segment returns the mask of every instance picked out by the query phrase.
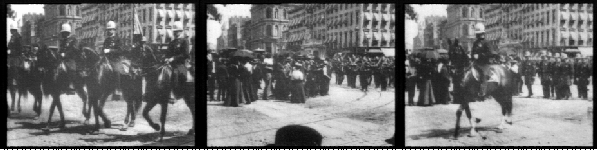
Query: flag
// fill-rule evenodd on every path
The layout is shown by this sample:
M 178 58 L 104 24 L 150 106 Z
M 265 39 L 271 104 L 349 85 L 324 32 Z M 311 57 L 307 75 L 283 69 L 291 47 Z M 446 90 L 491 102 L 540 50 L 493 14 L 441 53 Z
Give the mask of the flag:
M 133 34 L 141 34 L 141 35 L 143 34 L 141 22 L 140 23 L 139 18 L 136 12 L 136 9 L 134 12 L 134 25 Z

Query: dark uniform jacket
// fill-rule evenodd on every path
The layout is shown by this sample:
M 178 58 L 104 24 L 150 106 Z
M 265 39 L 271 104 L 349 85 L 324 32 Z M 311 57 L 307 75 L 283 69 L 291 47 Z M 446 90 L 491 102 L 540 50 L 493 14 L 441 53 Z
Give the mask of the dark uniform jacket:
M 471 56 L 474 58 L 474 55 L 478 53 L 478 57 L 476 62 L 479 62 L 483 64 L 488 64 L 489 62 L 490 57 L 492 53 L 490 49 L 489 44 L 487 41 L 478 39 L 473 43 L 472 54 Z
M 21 37 L 19 34 L 13 34 L 8 44 L 8 49 L 12 52 L 8 55 L 13 56 L 21 56 L 22 52 Z
M 103 49 L 101 50 L 100 50 L 102 54 L 104 54 L 112 61 L 113 61 L 117 60 L 122 52 L 121 50 L 122 44 L 121 46 L 121 41 L 118 37 L 112 36 L 105 38 L 103 45 Z M 108 49 L 111 50 L 107 53 L 104 52 L 104 49 Z
M 550 70 L 551 66 L 550 67 L 550 62 L 546 61 L 542 61 L 539 66 L 538 71 L 541 80 L 541 84 L 543 85 L 547 85 L 551 84 L 551 77 L 552 71 Z
M 172 73 L 178 74 L 182 74 L 186 73 L 187 69 L 184 65 L 186 59 L 190 58 L 188 51 L 189 45 L 188 40 L 187 40 L 183 38 L 177 38 L 169 43 L 168 45 L 168 49 L 165 54 L 166 59 L 167 58 L 173 58 L 175 59 L 171 62 L 172 68 L 173 66 L 174 72 Z
M 536 73 L 536 69 L 534 63 L 527 60 L 528 61 L 524 61 L 523 66 L 523 73 L 525 80 L 525 84 L 528 85 L 533 84 L 534 82 L 534 76 Z
M 571 85 L 571 79 L 573 71 L 573 65 L 569 63 L 565 62 L 562 62 L 559 68 L 560 78 L 560 84 L 563 85 Z
M 576 75 L 578 79 L 578 84 L 576 85 L 587 85 L 589 84 L 589 80 L 588 79 L 592 74 L 592 70 L 590 65 L 586 63 L 581 63 L 578 68 L 579 68 L 578 74 Z

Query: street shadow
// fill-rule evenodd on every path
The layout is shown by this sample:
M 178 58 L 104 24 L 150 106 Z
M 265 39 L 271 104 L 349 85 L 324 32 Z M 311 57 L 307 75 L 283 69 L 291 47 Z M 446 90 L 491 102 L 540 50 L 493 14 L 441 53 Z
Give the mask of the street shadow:
M 425 131 L 424 132 L 423 134 L 415 135 L 411 135 L 408 137 L 413 140 L 417 140 L 434 138 L 453 139 L 454 139 L 454 134 L 455 130 L 456 129 L 453 128 L 449 129 L 433 129 Z M 477 132 L 490 131 L 497 132 L 495 133 L 499 133 L 503 132 L 495 127 L 493 127 L 482 126 L 476 128 Z M 465 127 L 467 128 L 460 128 L 458 138 L 464 137 L 468 137 L 468 136 L 470 132 L 470 127 Z
M 79 139 L 88 142 L 99 142 L 103 143 L 108 142 L 144 142 L 142 143 L 153 142 L 147 145 L 161 145 L 158 143 L 152 143 L 157 141 L 160 137 L 160 133 L 158 132 L 154 132 L 152 133 L 141 134 L 133 135 L 122 135 L 106 134 L 111 137 L 109 138 L 92 138 L 94 137 L 89 138 Z M 186 132 L 178 131 L 166 131 L 164 138 L 170 137 L 174 137 L 172 138 L 163 140 L 161 144 L 168 143 L 172 144 L 177 143 L 182 144 L 186 141 L 182 138 L 177 136 L 185 135 L 184 137 L 186 136 Z
M 40 129 L 45 128 L 47 125 L 47 120 L 43 121 L 43 119 L 40 123 L 24 122 L 16 122 L 15 124 L 21 125 L 21 127 L 11 128 L 14 129 Z M 52 127 L 56 127 L 60 125 L 61 121 L 57 120 L 50 123 L 51 128 Z M 65 120 L 65 124 L 80 124 L 80 121 L 70 120 Z
M 208 103 L 207 106 L 224 106 L 224 103 L 214 103 L 216 104 L 212 103 Z
M 184 135 L 186 136 L 181 136 L 173 137 L 169 139 L 166 139 L 160 142 L 156 142 L 142 145 L 143 146 L 183 146 L 187 145 L 190 146 L 194 146 L 195 142 L 195 138 L 194 135 Z
M 11 113 L 9 117 L 8 117 L 9 119 L 22 120 L 31 120 L 35 119 L 36 115 L 35 114 L 23 113 Z
M 47 122 L 36 123 L 26 122 L 18 122 L 15 124 L 19 124 L 23 126 L 16 128 L 12 128 L 15 129 L 27 129 L 38 130 L 38 132 L 34 132 L 29 134 L 32 135 L 46 135 L 56 133 L 64 133 L 79 134 L 84 135 L 88 133 L 94 129 L 95 125 L 94 123 L 88 125 L 84 125 L 79 121 L 67 120 L 64 122 L 68 125 L 69 124 L 77 124 L 77 126 L 72 126 L 61 129 L 57 127 L 60 125 L 60 121 L 57 121 L 50 123 L 50 127 L 51 127 L 50 131 L 46 132 L 41 129 L 43 129 L 47 127 Z M 122 126 L 122 124 L 112 124 L 112 129 L 116 129 L 120 126 Z

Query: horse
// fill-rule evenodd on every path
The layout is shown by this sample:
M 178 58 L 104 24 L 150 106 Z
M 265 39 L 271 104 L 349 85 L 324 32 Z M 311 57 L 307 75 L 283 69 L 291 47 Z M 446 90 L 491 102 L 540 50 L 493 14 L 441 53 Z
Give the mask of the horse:
M 180 83 L 175 82 L 172 80 L 173 76 L 173 70 L 168 62 L 158 61 L 164 59 L 159 59 L 154 56 L 149 55 L 142 61 L 157 62 L 153 66 L 143 70 L 146 81 L 146 92 L 144 96 L 144 99 L 147 103 L 143 109 L 142 114 L 145 119 L 153 129 L 160 132 L 160 141 L 162 141 L 165 134 L 165 124 L 170 94 L 172 92 L 176 99 L 183 98 L 191 111 L 193 118 L 193 127 L 189 130 L 188 135 L 193 135 L 195 130 L 195 108 L 194 103 L 195 99 L 194 90 L 194 82 L 187 82 L 187 85 L 175 85 Z M 160 118 L 161 124 L 161 129 L 159 124 L 154 123 L 149 115 L 149 111 L 158 104 L 161 104 L 161 114 Z
M 460 126 L 460 118 L 464 110 L 472 127 L 470 131 L 470 136 L 472 137 L 477 135 L 476 128 L 476 124 L 480 122 L 481 119 L 473 117 L 471 113 L 469 103 L 474 102 L 479 89 L 477 85 L 481 84 L 476 75 L 476 70 L 471 65 L 467 66 L 468 65 L 467 61 L 462 61 L 468 59 L 463 49 L 459 44 L 457 40 L 452 42 L 448 39 L 449 45 L 451 62 L 456 70 L 453 75 L 454 93 L 454 99 L 455 103 L 460 105 L 456 113 L 456 126 L 454 136 L 457 139 Z M 484 71 L 491 71 L 493 74 L 487 74 L 495 78 L 495 82 L 489 82 L 486 93 L 494 98 L 499 104 L 502 110 L 502 116 L 500 125 L 498 127 L 499 131 L 505 128 L 503 124 L 512 124 L 511 120 L 512 110 L 512 89 L 514 89 L 513 75 L 511 71 L 504 67 L 498 64 L 491 64 L 482 67 Z
M 33 109 L 37 114 L 36 119 L 41 115 L 41 102 L 43 97 L 42 92 L 41 85 L 42 79 L 41 81 L 42 76 L 40 67 L 38 67 L 37 62 L 38 60 L 36 56 L 39 52 L 27 51 L 25 55 L 21 58 L 22 62 L 19 68 L 19 76 L 17 81 L 18 85 L 17 85 L 19 93 L 19 97 L 17 105 L 19 114 L 21 111 L 21 107 L 20 102 L 23 97 L 26 101 L 29 91 L 33 95 L 35 100 L 34 104 Z M 13 107 L 15 102 L 13 98 Z
M 53 99 L 50 109 L 50 112 L 46 128 L 42 129 L 47 132 L 50 128 L 50 124 L 53 114 L 55 108 L 57 107 L 60 114 L 61 123 L 58 128 L 66 128 L 66 124 L 64 120 L 64 114 L 61 103 L 60 99 L 60 95 L 64 92 L 68 92 L 69 81 L 67 73 L 67 69 L 65 64 L 65 60 L 60 58 L 56 47 L 49 47 L 51 48 L 41 50 L 41 60 L 43 60 L 43 63 L 39 63 L 40 67 L 43 67 L 42 73 L 44 76 L 42 80 L 42 85 L 44 92 L 45 96 L 51 95 Z
M 120 86 L 122 89 L 122 94 L 127 104 L 127 113 L 124 121 L 125 125 L 121 129 L 122 131 L 126 131 L 128 127 L 134 127 L 137 114 L 140 109 L 142 105 L 142 98 L 143 93 L 142 88 L 142 78 L 140 73 L 140 69 L 136 67 L 133 68 L 133 64 L 137 64 L 142 63 L 137 60 L 132 58 L 140 56 L 132 56 L 143 53 L 129 53 L 130 55 L 122 61 L 122 65 L 123 69 L 127 74 L 121 74 Z M 125 46 L 124 49 L 125 52 L 130 52 L 134 47 Z M 128 120 L 130 116 L 130 121 Z
M 87 63 L 91 66 L 89 75 L 86 81 L 88 91 L 88 99 L 93 109 L 94 114 L 95 118 L 95 127 L 91 132 L 99 131 L 100 127 L 99 122 L 99 117 L 101 117 L 104 123 L 105 128 L 111 128 L 111 121 L 107 117 L 103 109 L 103 108 L 108 97 L 116 90 L 118 82 L 117 77 L 117 73 L 114 68 L 110 65 L 110 61 L 106 55 L 99 54 L 94 51 L 87 50 L 85 54 L 88 59 Z

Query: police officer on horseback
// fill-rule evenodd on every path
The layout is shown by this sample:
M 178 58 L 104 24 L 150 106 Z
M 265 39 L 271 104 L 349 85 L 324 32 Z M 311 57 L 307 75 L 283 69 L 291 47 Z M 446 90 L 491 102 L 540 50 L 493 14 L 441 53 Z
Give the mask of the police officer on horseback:
M 116 30 L 116 25 L 114 21 L 109 21 L 107 24 L 106 28 L 108 35 L 104 41 L 103 46 L 103 53 L 108 59 L 111 64 L 112 68 L 116 70 L 118 72 L 117 76 L 118 80 L 118 83 L 120 83 L 120 74 L 124 74 L 124 70 L 122 70 L 121 63 L 122 49 L 121 40 L 117 37 L 115 36 Z M 120 92 L 114 92 L 116 93 L 112 96 L 114 100 L 119 99 L 120 96 Z M 118 89 L 120 89 L 120 84 L 118 84 Z
M 472 50 L 473 62 L 473 67 L 479 74 L 480 88 L 478 95 L 483 98 L 486 94 L 486 90 L 487 84 L 485 83 L 487 78 L 484 72 L 481 68 L 489 64 L 490 64 L 490 59 L 494 58 L 495 57 L 493 53 L 491 51 L 489 47 L 489 43 L 485 40 L 485 28 L 483 24 L 482 23 L 478 23 L 474 26 L 475 28 L 476 40 L 474 41 Z
M 173 30 L 174 34 L 174 38 L 168 45 L 168 49 L 165 55 L 165 61 L 170 63 L 170 64 L 173 69 L 173 76 L 172 80 L 174 80 L 174 88 L 175 88 L 174 92 L 185 92 L 179 90 L 180 86 L 184 86 L 187 81 L 188 76 L 187 75 L 187 69 L 185 65 L 185 61 L 190 58 L 189 53 L 189 41 L 184 37 L 183 32 L 184 31 L 182 22 L 178 21 L 174 23 Z M 177 95 L 182 95 L 181 93 Z M 171 98 L 171 103 L 173 101 Z

